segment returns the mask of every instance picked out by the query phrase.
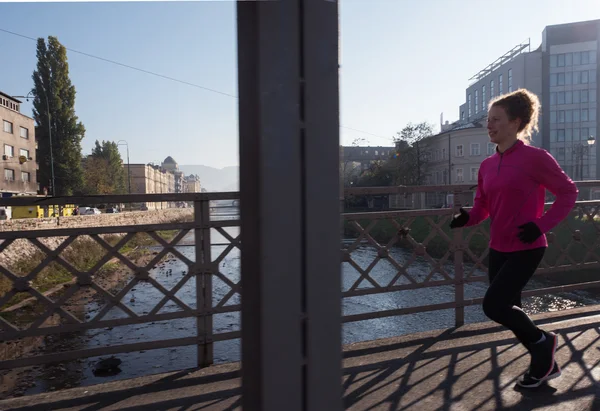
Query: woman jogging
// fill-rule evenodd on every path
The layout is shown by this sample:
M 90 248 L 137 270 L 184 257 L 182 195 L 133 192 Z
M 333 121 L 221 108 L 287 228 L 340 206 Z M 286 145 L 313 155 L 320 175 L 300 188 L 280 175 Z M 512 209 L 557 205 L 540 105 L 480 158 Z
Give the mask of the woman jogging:
M 528 145 L 532 133 L 537 127 L 540 105 L 537 96 L 523 88 L 514 92 L 497 97 L 489 105 L 487 128 L 490 141 L 497 145 L 496 153 L 483 161 L 479 170 L 477 191 L 473 207 L 469 213 L 461 208 L 450 224 L 451 228 L 475 226 L 490 216 L 489 273 L 490 284 L 483 301 L 483 312 L 492 320 L 509 328 L 531 354 L 530 368 L 518 382 L 521 387 L 537 387 L 544 381 L 560 376 L 561 370 L 554 360 L 558 337 L 553 333 L 540 330 L 520 308 L 521 292 L 536 270 L 543 257 L 547 246 L 546 234 L 568 215 L 576 202 L 578 192 L 577 187 L 548 152 Z M 545 189 L 553 193 L 556 198 L 551 208 L 544 214 Z

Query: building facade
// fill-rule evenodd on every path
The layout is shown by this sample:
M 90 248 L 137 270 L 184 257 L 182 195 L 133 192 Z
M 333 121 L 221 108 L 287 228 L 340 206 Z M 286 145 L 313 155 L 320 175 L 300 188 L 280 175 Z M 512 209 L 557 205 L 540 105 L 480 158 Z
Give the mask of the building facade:
M 23 194 L 34 195 L 38 193 L 36 152 L 35 125 L 33 119 L 24 115 L 20 111 L 20 101 L 0 91 L 0 121 L 2 129 L 0 131 L 0 143 L 2 147 L 2 155 L 1 159 L 3 178 L 0 179 L 0 192 L 4 195 Z
M 184 192 L 191 193 L 197 193 L 202 192 L 201 184 L 199 176 L 195 175 L 190 175 L 185 177 L 184 182 Z
M 459 107 L 459 122 L 464 123 L 486 120 L 487 108 L 490 100 L 500 95 L 514 91 L 520 88 L 525 88 L 534 93 L 542 100 L 543 91 L 542 72 L 542 52 L 540 48 L 531 52 L 529 42 L 518 45 L 479 72 L 470 79 L 471 83 L 466 90 L 465 95 L 466 99 L 464 104 Z M 532 139 L 532 144 L 542 148 L 543 126 L 539 131 L 533 134 Z
M 130 173 L 132 194 L 151 194 L 174 193 L 175 185 L 174 174 L 155 165 L 149 164 L 130 164 Z M 166 203 L 149 203 L 144 205 L 149 209 L 155 209 L 168 208 L 170 205 Z
M 542 122 L 544 128 L 549 131 L 543 135 L 543 146 L 554 156 L 565 171 L 575 180 L 596 180 L 600 175 L 600 165 L 597 160 L 600 150 L 600 146 L 597 142 L 598 123 L 600 118 L 598 102 L 598 84 L 600 80 L 598 70 L 598 54 L 600 50 L 600 20 L 549 26 L 543 31 L 542 40 L 543 69 L 542 74 L 544 88 Z M 592 190 L 591 198 L 600 199 L 600 190 Z

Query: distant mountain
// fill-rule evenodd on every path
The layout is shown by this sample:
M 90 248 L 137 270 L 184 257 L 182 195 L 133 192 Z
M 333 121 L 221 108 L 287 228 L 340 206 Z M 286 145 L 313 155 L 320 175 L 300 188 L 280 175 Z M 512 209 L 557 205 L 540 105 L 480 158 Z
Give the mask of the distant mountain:
M 239 191 L 239 167 L 235 166 L 227 167 L 220 169 L 202 165 L 180 165 L 179 167 L 186 175 L 193 174 L 198 175 L 200 178 L 201 187 L 213 192 L 218 191 Z

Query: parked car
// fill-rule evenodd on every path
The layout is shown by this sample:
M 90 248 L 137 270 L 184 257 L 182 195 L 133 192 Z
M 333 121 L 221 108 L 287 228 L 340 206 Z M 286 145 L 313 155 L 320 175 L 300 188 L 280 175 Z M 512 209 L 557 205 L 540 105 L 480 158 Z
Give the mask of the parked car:
M 97 208 L 87 208 L 89 209 L 85 210 L 85 213 L 82 213 L 82 215 L 100 215 L 101 213 L 99 209 Z
M 118 208 L 114 207 L 111 207 L 107 208 L 105 212 L 108 213 L 119 213 L 119 212 Z

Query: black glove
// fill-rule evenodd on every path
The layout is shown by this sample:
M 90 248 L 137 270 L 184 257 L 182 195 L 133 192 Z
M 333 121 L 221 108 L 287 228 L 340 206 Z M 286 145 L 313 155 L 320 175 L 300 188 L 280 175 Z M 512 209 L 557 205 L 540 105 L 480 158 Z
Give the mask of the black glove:
M 543 235 L 543 234 L 539 228 L 536 224 L 532 222 L 531 221 L 518 227 L 521 231 L 518 234 L 520 241 L 527 244 L 530 244 L 536 241 L 539 237 Z
M 451 229 L 463 227 L 464 226 L 468 223 L 469 219 L 469 213 L 466 211 L 461 207 L 459 210 L 459 214 L 454 215 L 452 220 L 450 223 L 450 227 Z

